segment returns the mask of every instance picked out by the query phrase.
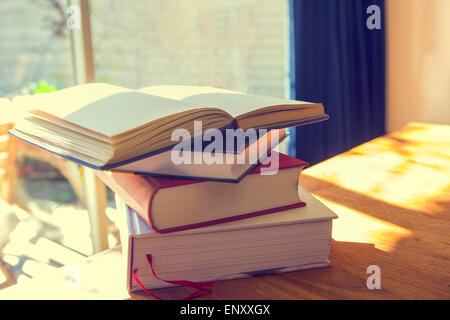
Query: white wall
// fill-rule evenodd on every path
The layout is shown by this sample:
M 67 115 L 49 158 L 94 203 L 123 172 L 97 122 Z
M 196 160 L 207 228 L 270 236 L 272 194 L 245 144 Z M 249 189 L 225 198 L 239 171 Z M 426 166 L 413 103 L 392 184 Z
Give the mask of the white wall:
M 416 121 L 445 124 L 450 124 L 450 0 L 386 0 L 387 20 L 387 131 L 394 131 L 410 121 Z

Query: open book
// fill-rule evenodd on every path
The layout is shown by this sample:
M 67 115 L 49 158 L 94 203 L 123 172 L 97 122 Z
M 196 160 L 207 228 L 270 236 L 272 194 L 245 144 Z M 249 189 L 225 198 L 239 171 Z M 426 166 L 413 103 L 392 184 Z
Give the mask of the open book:
M 10 133 L 19 138 L 47 150 L 96 169 L 110 169 L 156 153 L 167 150 L 179 142 L 170 139 L 175 129 L 186 129 L 194 138 L 209 129 L 240 128 L 245 130 L 250 128 L 263 129 L 287 128 L 328 119 L 321 104 L 248 94 L 210 87 L 196 86 L 153 86 L 138 90 L 132 90 L 117 86 L 99 83 L 76 86 L 50 93 L 33 95 L 24 118 L 18 121 Z M 194 125 L 195 120 L 202 122 L 202 132 L 198 132 Z

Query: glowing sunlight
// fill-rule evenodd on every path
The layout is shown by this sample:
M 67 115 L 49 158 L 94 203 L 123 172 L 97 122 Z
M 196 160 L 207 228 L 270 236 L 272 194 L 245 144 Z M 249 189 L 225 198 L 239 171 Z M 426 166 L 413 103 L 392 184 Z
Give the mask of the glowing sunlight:
M 361 212 L 336 203 L 315 195 L 316 197 L 332 210 L 338 214 L 339 218 L 333 221 L 333 233 L 332 238 L 335 240 L 340 241 L 364 243 L 374 243 L 376 248 L 387 252 L 394 251 L 396 243 L 402 239 L 411 235 L 410 231 L 404 228 L 383 221 L 370 216 Z
M 389 136 L 376 139 L 369 143 L 363 144 L 347 152 L 323 162 L 318 166 L 305 170 L 305 174 L 335 184 L 339 186 L 400 207 L 436 214 L 446 210 L 439 203 L 450 191 L 450 168 L 449 164 L 450 154 L 450 140 L 445 126 L 429 125 L 417 123 L 411 123 L 406 127 Z M 436 151 L 438 143 L 440 148 Z

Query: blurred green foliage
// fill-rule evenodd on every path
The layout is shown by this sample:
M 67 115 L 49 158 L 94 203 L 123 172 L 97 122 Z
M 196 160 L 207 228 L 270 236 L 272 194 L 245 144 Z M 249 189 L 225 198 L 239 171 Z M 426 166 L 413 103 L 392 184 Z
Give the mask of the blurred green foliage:
M 35 82 L 31 82 L 26 85 L 21 91 L 22 94 L 29 94 L 31 95 L 39 93 L 47 93 L 52 92 L 58 90 L 56 86 L 48 84 L 46 80 L 41 80 L 37 83 Z
M 71 190 L 69 191 L 56 193 L 52 195 L 51 200 L 57 202 L 68 202 L 72 201 L 76 199 L 76 195 L 73 190 Z

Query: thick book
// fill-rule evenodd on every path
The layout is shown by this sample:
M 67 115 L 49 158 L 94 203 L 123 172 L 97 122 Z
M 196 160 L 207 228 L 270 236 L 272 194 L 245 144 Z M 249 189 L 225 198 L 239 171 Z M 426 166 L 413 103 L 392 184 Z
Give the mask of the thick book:
M 282 211 L 275 214 L 266 215 L 195 229 L 163 234 L 157 233 L 132 209 L 116 194 L 116 205 L 121 219 L 119 228 L 125 269 L 123 277 L 130 292 L 142 290 L 136 281 L 148 289 L 172 286 L 175 284 L 160 280 L 215 281 L 324 267 L 331 266 L 328 259 L 332 229 L 332 220 L 338 216 L 300 186 L 297 193 L 308 204 L 304 207 Z M 149 254 L 152 258 L 152 266 L 149 265 Z M 158 277 L 154 276 L 151 267 Z
M 229 132 L 223 129 L 223 140 L 218 145 L 215 140 L 211 148 L 211 142 L 205 141 L 201 135 L 182 142 L 173 148 L 169 147 L 117 163 L 98 167 L 71 156 L 61 154 L 52 149 L 48 149 L 17 136 L 20 139 L 50 152 L 64 157 L 70 160 L 97 170 L 104 170 L 173 178 L 185 178 L 237 183 L 252 169 L 265 160 L 276 147 L 288 137 L 289 133 L 284 129 L 272 129 L 265 132 L 256 132 L 252 137 L 244 132 Z M 182 163 L 173 162 L 174 152 L 179 159 L 183 159 Z M 235 140 L 231 145 L 227 140 Z M 15 135 L 14 131 L 9 131 L 10 134 Z M 210 162 L 204 159 L 208 157 Z
M 23 140 L 50 151 L 93 168 L 107 170 L 166 150 L 180 142 L 173 139 L 177 129 L 193 138 L 210 129 L 276 129 L 302 125 L 328 119 L 321 104 L 248 94 L 216 88 L 199 86 L 153 86 L 138 90 L 132 90 L 117 86 L 100 83 L 93 83 L 76 86 L 49 93 L 38 94 L 19 101 L 29 110 L 22 119 L 18 121 L 10 133 Z M 195 124 L 201 121 L 201 129 Z
M 205 153 L 204 143 L 198 142 L 198 146 L 195 146 L 196 141 L 189 141 L 185 144 L 193 144 L 191 151 L 181 151 L 169 150 L 131 162 L 128 162 L 114 168 L 112 172 L 126 172 L 157 177 L 179 178 L 237 183 L 243 179 L 248 173 L 258 165 L 265 162 L 271 153 L 288 135 L 285 129 L 273 129 L 264 134 L 260 137 L 255 136 L 255 140 L 242 138 L 234 136 L 228 136 L 236 142 L 231 148 L 224 143 L 223 152 Z M 173 157 L 175 152 L 178 157 L 186 161 L 182 163 L 175 162 Z M 197 147 L 200 151 L 195 151 Z
M 304 202 L 298 196 L 297 188 L 300 172 L 308 163 L 276 152 L 272 152 L 269 163 L 260 165 L 253 170 L 239 183 L 233 184 L 210 181 L 162 178 L 97 171 L 99 178 L 126 202 L 131 207 L 157 232 L 164 233 L 206 226 L 290 209 L 304 206 Z

